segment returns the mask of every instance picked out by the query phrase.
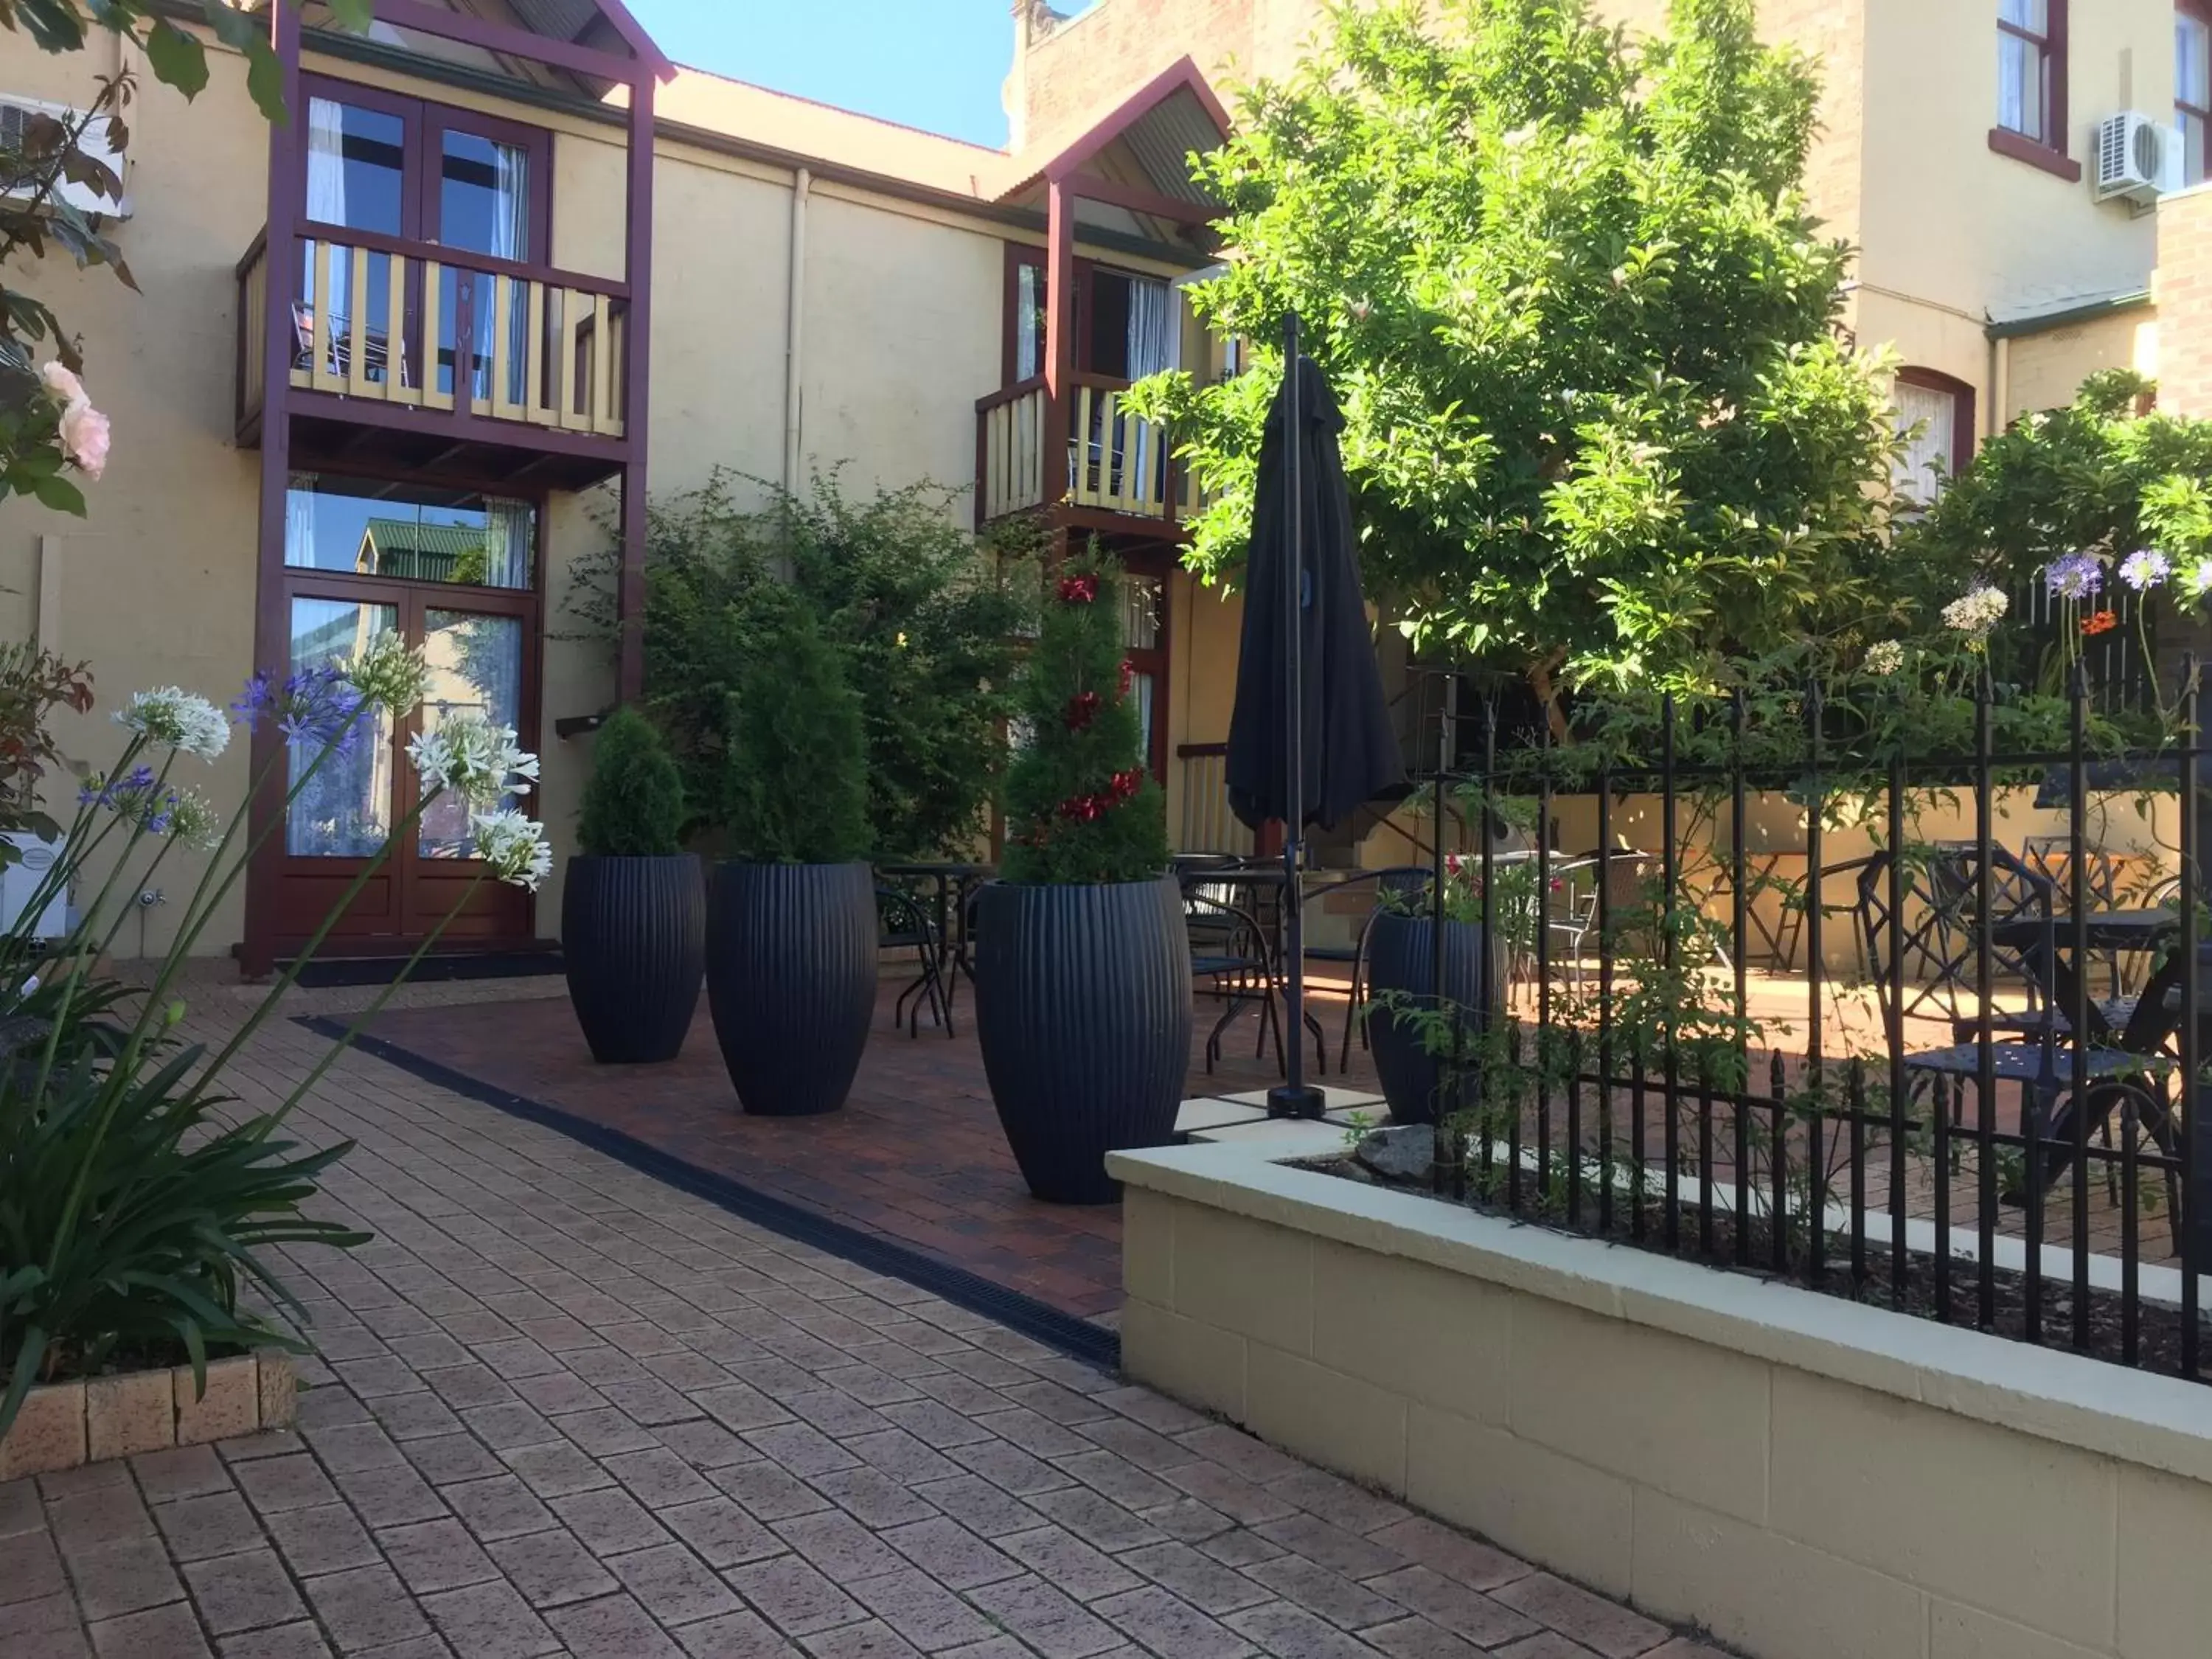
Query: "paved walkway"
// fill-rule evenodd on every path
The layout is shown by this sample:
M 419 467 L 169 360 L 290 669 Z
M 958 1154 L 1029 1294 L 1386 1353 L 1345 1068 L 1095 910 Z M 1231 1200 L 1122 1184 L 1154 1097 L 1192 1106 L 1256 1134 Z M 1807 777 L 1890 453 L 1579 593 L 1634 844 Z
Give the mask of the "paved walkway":
M 493 1659 L 566 1653 L 581 1659 L 821 1659 L 1317 1656 L 1710 1659 L 1710 1649 L 920 1291 L 763 1231 L 562 1138 L 363 1056 L 347 1057 L 297 1122 L 310 1139 L 355 1139 L 323 1207 L 374 1229 L 377 1242 L 353 1254 L 303 1252 L 295 1267 L 326 1362 L 310 1362 L 301 1429 L 0 1486 L 0 1652 L 9 1659 L 374 1656 L 378 1659 Z M 304 1076 L 322 1043 L 284 1021 L 233 1073 L 251 1105 Z M 210 985 L 195 990 L 203 1030 L 234 1016 L 245 995 Z M 496 1000 L 512 988 L 442 985 L 406 994 L 415 1002 Z M 358 1006 L 357 990 L 303 996 L 301 1012 Z

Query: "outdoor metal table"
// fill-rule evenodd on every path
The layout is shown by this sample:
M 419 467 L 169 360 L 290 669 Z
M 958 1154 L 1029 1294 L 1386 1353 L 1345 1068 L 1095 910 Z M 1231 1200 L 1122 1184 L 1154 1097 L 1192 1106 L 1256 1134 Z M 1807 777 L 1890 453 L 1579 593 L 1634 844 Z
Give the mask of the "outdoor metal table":
M 940 956 L 948 1036 L 951 1035 L 951 1002 L 960 973 L 964 970 L 971 981 L 975 978 L 966 927 L 967 899 L 975 886 L 997 877 L 996 865 L 955 860 L 890 863 L 876 866 L 877 876 L 898 883 L 928 883 L 932 890 L 932 909 Z
M 2051 993 L 2055 1015 L 2071 1024 L 2078 1011 L 2087 1012 L 2083 1035 L 2087 1047 L 2145 1057 L 2146 1074 L 2166 1054 L 2184 1016 L 2180 991 L 2185 969 L 2185 951 L 2162 948 L 2176 941 L 2179 917 L 2171 908 L 2091 912 L 2082 916 L 2021 917 L 2001 922 L 1989 929 L 1991 941 L 2019 951 Z M 2096 999 L 2087 994 L 2087 964 L 2075 957 L 2102 951 L 2139 951 L 2158 954 L 2160 959 L 2121 1028 L 2116 1030 Z M 2076 1115 L 2087 1103 L 2070 1097 L 2048 1133 L 2057 1148 L 2045 1166 L 2045 1181 L 2054 1182 L 2071 1164 Z M 2069 1076 L 2070 1063 L 2064 1056 L 2053 1056 L 2053 1069 L 2062 1083 Z

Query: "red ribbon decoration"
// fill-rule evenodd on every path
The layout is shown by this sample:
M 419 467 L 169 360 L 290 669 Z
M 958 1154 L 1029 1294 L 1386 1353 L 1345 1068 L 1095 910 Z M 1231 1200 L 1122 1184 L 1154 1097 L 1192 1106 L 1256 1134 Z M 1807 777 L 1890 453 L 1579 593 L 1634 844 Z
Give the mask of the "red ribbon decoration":
M 1088 604 L 1095 601 L 1097 594 L 1097 579 L 1091 574 L 1063 578 L 1059 583 L 1058 596 L 1060 602 L 1066 604 Z

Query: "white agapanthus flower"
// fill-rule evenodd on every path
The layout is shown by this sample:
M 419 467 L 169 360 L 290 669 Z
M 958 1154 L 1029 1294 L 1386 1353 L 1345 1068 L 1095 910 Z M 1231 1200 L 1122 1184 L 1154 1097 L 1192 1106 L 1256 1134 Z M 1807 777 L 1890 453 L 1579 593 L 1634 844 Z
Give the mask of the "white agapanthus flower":
M 428 670 L 422 651 L 409 647 L 397 630 L 377 635 L 345 668 L 345 678 L 362 697 L 404 717 L 422 702 L 427 687 Z
M 1893 675 L 1903 667 L 1905 658 L 1904 646 L 1894 640 L 1880 641 L 1868 647 L 1863 660 L 1864 669 L 1870 674 L 1883 677 Z
M 2199 561 L 2185 572 L 2184 580 L 2192 595 L 2200 599 L 2212 592 L 2212 556 Z
M 552 869 L 552 854 L 544 837 L 543 826 L 515 810 L 472 815 L 472 844 L 475 855 L 489 863 L 495 878 L 534 891 Z
M 1978 639 L 1986 636 L 2008 611 L 2009 598 L 2002 589 L 1990 586 L 1978 586 L 1943 608 L 1942 615 L 1945 627 Z
M 469 717 L 447 719 L 434 731 L 420 733 L 410 744 L 410 754 L 425 792 L 450 792 L 473 805 L 490 805 L 508 793 L 526 793 L 538 776 L 538 757 L 516 747 L 514 729 Z
M 208 700 L 184 692 L 180 688 L 168 687 L 133 693 L 128 706 L 114 714 L 113 720 L 152 741 L 212 763 L 224 751 L 230 737 L 230 724 L 224 714 Z

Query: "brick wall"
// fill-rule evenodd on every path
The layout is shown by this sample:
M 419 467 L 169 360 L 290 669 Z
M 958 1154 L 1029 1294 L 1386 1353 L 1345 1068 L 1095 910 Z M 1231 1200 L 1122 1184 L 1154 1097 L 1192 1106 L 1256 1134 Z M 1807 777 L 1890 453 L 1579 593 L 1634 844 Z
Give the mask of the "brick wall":
M 2212 185 L 2201 187 L 2161 199 L 2158 210 L 2159 259 L 2157 276 L 2159 406 L 2165 412 L 2212 417 Z
M 1015 10 L 1016 59 L 1009 100 L 1014 146 L 1066 131 L 1075 122 L 1101 114 L 1178 59 L 1188 55 L 1214 85 L 1281 73 L 1295 60 L 1294 45 L 1306 35 L 1320 9 L 1320 0 L 1098 0 L 1090 11 L 1072 21 L 1047 23 L 1034 9 Z

